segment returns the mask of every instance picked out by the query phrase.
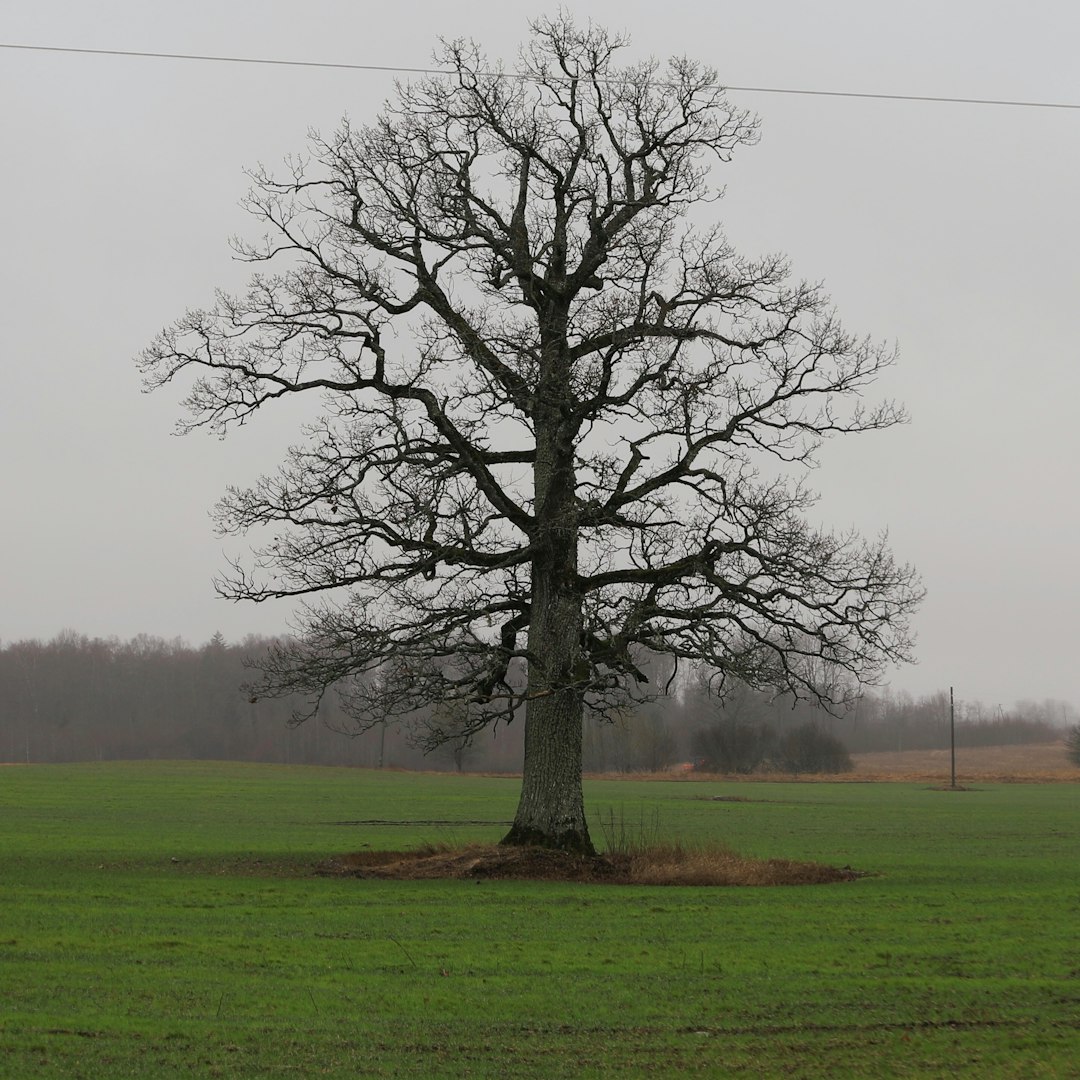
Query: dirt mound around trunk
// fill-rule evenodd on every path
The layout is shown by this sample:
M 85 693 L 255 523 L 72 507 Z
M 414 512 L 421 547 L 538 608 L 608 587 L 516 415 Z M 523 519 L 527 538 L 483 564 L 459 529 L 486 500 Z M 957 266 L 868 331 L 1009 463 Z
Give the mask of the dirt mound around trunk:
M 689 885 L 710 886 L 823 884 L 850 881 L 865 875 L 848 867 L 838 868 L 810 862 L 774 859 L 763 860 L 746 858 L 722 848 L 689 849 L 674 845 L 653 847 L 634 852 L 585 856 L 537 847 L 474 845 L 460 848 L 424 848 L 413 851 L 367 851 L 335 857 L 318 868 L 321 875 L 396 880 L 452 879 L 554 881 L 628 885 Z

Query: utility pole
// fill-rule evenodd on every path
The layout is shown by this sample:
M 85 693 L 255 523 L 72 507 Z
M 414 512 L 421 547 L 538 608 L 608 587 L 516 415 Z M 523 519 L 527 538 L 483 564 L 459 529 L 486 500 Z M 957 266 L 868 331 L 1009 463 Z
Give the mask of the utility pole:
M 955 740 L 955 721 L 954 698 L 953 687 L 950 685 L 950 740 L 951 762 L 951 789 L 956 790 L 956 763 Z

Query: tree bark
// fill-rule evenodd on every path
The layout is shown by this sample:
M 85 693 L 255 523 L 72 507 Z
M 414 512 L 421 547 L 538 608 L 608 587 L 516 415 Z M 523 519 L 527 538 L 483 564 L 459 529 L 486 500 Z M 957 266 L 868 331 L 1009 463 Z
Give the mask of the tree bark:
M 533 619 L 529 634 L 529 697 L 526 705 L 524 762 L 521 794 L 513 825 L 503 844 L 536 845 L 589 854 L 594 852 L 585 819 L 582 784 L 583 703 L 580 690 L 573 683 L 581 647 L 581 600 L 567 589 L 554 587 L 552 582 L 533 580 Z
M 541 846 L 590 854 L 594 852 L 585 819 L 582 784 L 583 700 L 582 686 L 583 596 L 578 580 L 578 519 L 574 457 L 574 432 L 568 429 L 564 413 L 570 370 L 564 327 L 559 328 L 537 396 L 545 403 L 536 414 L 536 455 L 534 465 L 536 531 L 531 576 L 532 593 L 528 643 L 528 687 L 522 791 L 513 826 L 502 843 Z

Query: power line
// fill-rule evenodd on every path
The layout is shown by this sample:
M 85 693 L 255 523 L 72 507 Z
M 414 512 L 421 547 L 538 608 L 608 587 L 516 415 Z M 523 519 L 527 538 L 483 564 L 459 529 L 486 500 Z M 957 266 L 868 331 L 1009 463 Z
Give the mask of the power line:
M 52 46 L 9 43 L 0 42 L 0 48 L 5 49 L 73 54 L 212 62 L 392 73 L 397 74 L 446 75 L 451 73 L 444 69 L 387 65 L 310 61 L 255 57 Z M 801 88 L 750 86 L 726 86 L 725 89 L 735 92 L 878 100 L 1049 109 L 1080 110 L 1080 103 L 950 96 L 818 90 Z M 489 72 L 484 74 L 523 79 L 529 77 L 510 72 Z
M 47 52 L 159 59 L 187 60 L 258 65 L 266 65 L 367 71 L 414 74 L 447 74 L 443 70 L 431 68 L 407 67 L 384 65 L 358 64 L 215 55 L 69 47 L 0 43 L 0 48 Z
M 738 92 L 763 93 L 882 100 L 922 102 L 1049 109 L 1080 110 L 1080 103 L 1054 102 L 927 95 L 901 94 L 785 88 L 725 86 L 725 89 Z

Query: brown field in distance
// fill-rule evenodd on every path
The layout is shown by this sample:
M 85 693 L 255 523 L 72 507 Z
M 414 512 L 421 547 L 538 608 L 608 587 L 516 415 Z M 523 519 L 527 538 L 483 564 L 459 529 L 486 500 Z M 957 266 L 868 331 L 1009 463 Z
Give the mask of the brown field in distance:
M 950 753 L 948 749 L 864 753 L 851 755 L 854 766 L 853 772 L 833 774 L 786 774 L 763 772 L 748 774 L 712 774 L 695 771 L 686 766 L 676 766 L 664 772 L 633 774 L 636 779 L 694 781 L 717 780 L 752 783 L 763 781 L 834 782 L 923 782 L 948 785 L 950 780 Z M 1035 783 L 1080 782 L 1080 767 L 1069 763 L 1064 741 L 1051 743 L 957 748 L 957 784 L 973 781 L 992 782 L 1024 782 Z M 589 774 L 595 779 L 625 779 L 627 774 Z
M 964 748 L 958 745 L 956 753 L 957 780 L 1053 782 L 1080 781 L 1080 769 L 1068 761 L 1064 742 Z M 948 783 L 950 776 L 950 753 L 948 749 L 866 753 L 851 755 L 856 769 L 846 777 L 855 780 L 888 779 L 942 781 Z

